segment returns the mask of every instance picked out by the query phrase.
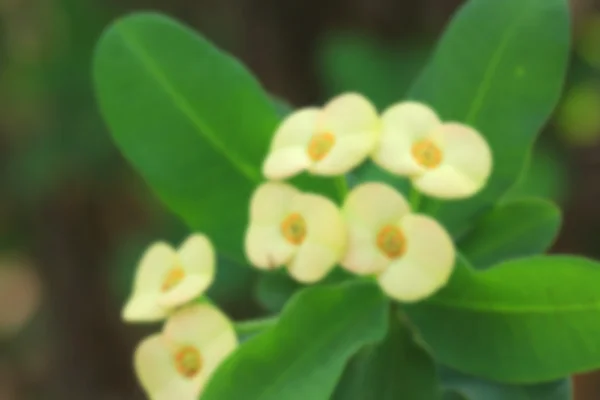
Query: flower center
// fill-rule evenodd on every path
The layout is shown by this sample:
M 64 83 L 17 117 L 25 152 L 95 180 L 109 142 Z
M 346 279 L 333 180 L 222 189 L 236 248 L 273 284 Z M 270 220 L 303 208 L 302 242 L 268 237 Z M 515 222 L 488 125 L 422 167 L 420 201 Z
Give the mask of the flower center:
M 403 255 L 406 250 L 406 238 L 400 229 L 393 225 L 385 225 L 379 232 L 377 236 L 377 247 L 389 258 L 394 259 Z
M 199 373 L 202 368 L 202 358 L 199 352 L 195 347 L 189 346 L 185 346 L 180 349 L 175 353 L 174 360 L 176 368 L 179 374 L 187 378 L 193 378 Z
M 175 266 L 168 271 L 163 280 L 162 286 L 161 288 L 164 293 L 168 291 L 180 283 L 185 277 L 185 273 L 184 269 L 180 266 Z
M 437 167 L 441 163 L 443 156 L 442 152 L 438 146 L 430 140 L 424 139 L 413 144 L 412 149 L 412 154 L 417 163 L 422 166 L 431 169 Z
M 300 214 L 296 213 L 292 213 L 285 218 L 282 222 L 280 227 L 283 235 L 287 241 L 295 245 L 300 245 L 304 241 L 306 234 L 306 223 L 304 219 Z
M 326 155 L 330 152 L 336 141 L 335 137 L 332 133 L 327 132 L 323 133 L 318 133 L 313 135 L 308 144 L 307 152 L 311 160 L 315 161 L 319 161 L 326 157 Z

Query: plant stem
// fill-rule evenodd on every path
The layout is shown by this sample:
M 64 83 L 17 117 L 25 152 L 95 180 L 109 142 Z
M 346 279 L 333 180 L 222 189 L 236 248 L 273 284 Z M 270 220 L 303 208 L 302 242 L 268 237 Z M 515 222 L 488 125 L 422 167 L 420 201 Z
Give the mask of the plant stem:
M 419 191 L 414 188 L 416 187 L 412 186 L 410 191 L 409 198 L 410 204 L 413 212 L 415 212 L 419 211 L 419 208 L 421 200 L 421 195 Z

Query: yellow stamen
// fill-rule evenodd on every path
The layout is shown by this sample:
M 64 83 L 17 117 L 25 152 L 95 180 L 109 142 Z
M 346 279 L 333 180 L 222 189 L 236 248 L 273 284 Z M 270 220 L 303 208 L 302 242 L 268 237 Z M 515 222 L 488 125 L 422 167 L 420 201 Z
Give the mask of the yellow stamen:
M 427 139 L 424 139 L 413 144 L 412 149 L 412 154 L 418 164 L 426 168 L 431 169 L 437 167 L 441 163 L 443 156 L 441 149 L 432 141 Z
M 178 372 L 183 376 L 187 378 L 193 378 L 199 373 L 202 368 L 202 358 L 199 351 L 195 347 L 189 346 L 185 346 L 178 350 L 175 354 L 174 358 L 175 366 Z
M 377 247 L 389 258 L 394 259 L 403 255 L 406 250 L 406 238 L 400 229 L 393 225 L 385 225 L 379 232 L 377 236 Z
M 330 151 L 333 147 L 335 143 L 335 137 L 332 133 L 327 132 L 323 133 L 318 133 L 312 136 L 307 148 L 307 152 L 312 161 L 319 161 L 325 158 Z
M 304 241 L 306 234 L 306 223 L 304 219 L 300 214 L 296 213 L 292 213 L 285 218 L 282 222 L 280 227 L 282 233 L 286 240 L 292 244 L 296 245 L 300 245 Z
M 163 281 L 162 288 L 162 292 L 166 292 L 179 284 L 185 277 L 185 273 L 184 269 L 180 266 L 175 266 L 168 271 Z

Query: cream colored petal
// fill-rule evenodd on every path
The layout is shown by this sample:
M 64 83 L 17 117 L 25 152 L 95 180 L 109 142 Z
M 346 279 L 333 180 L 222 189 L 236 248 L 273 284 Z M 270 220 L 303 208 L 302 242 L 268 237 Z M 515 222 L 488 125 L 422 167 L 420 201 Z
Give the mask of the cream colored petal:
M 386 170 L 399 175 L 412 176 L 423 173 L 425 169 L 416 163 L 411 153 L 413 144 L 418 141 L 433 136 L 441 124 L 440 119 L 432 109 L 426 105 L 415 102 L 405 102 L 394 105 L 385 111 L 382 116 L 382 131 L 379 145 L 373 153 L 373 161 Z
M 305 148 L 311 138 L 316 131 L 317 127 L 317 121 L 321 114 L 321 110 L 315 107 L 311 107 L 298 110 L 289 115 L 281 124 L 276 131 L 271 144 L 271 152 L 282 148 L 297 147 Z
M 377 140 L 377 134 L 373 131 L 366 131 L 362 133 L 337 137 L 336 142 L 330 152 L 323 160 L 316 162 L 308 167 L 309 171 L 314 174 L 327 176 L 344 174 L 363 163 L 373 150 Z
M 356 93 L 347 93 L 336 97 L 329 102 L 324 108 L 322 113 L 317 122 L 317 128 L 318 132 L 329 132 L 334 134 L 338 138 L 352 135 L 369 136 L 378 135 L 380 124 L 379 116 L 376 109 L 368 99 L 361 95 Z
M 299 213 L 305 219 L 307 232 L 306 240 L 322 244 L 330 248 L 335 252 L 340 254 L 345 251 L 345 247 L 347 242 L 347 236 L 346 225 L 340 209 L 334 202 L 323 196 L 309 193 L 305 193 L 295 198 L 291 205 L 291 209 L 295 212 Z
M 131 295 L 124 307 L 122 313 L 122 318 L 128 322 L 149 322 L 161 320 L 166 316 L 166 311 L 158 303 L 164 278 L 169 270 L 177 264 L 177 255 L 174 249 L 164 242 L 157 242 L 149 247 L 143 255 L 134 279 L 134 287 Z
M 339 253 L 320 243 L 307 241 L 300 246 L 296 255 L 292 260 L 288 267 L 290 276 L 299 282 L 307 284 L 318 282 L 329 274 L 339 261 L 340 256 Z
M 214 248 L 208 237 L 202 234 L 193 234 L 179 247 L 178 254 L 180 263 L 185 273 L 185 277 L 183 281 L 169 292 L 177 291 L 179 294 L 175 296 L 181 298 L 183 302 L 188 301 L 200 295 L 212 284 L 215 274 L 216 257 Z M 164 299 L 171 293 L 167 293 L 163 298 L 167 305 L 169 301 Z
M 206 289 L 210 286 L 210 282 L 206 276 L 198 275 L 188 275 L 179 283 L 174 287 L 161 295 L 157 301 L 160 306 L 167 308 L 174 308 L 185 304 L 202 295 Z
M 245 250 L 247 257 L 251 264 L 258 268 L 270 270 L 277 268 L 288 263 L 296 252 L 297 247 L 289 243 L 283 238 L 279 225 L 271 226 L 251 226 L 246 233 L 245 244 Z
M 382 288 L 390 297 L 403 302 L 413 302 L 428 298 L 447 283 L 452 273 L 455 261 L 455 249 L 452 240 L 444 228 L 436 221 L 429 217 L 421 215 L 408 215 L 402 219 L 400 224 L 407 241 L 407 247 L 406 252 L 403 256 L 392 263 L 389 268 L 377 278 Z
M 357 227 L 375 232 L 385 224 L 394 223 L 410 212 L 410 207 L 403 195 L 390 186 L 379 182 L 368 182 L 355 187 L 348 195 L 343 206 L 343 213 L 347 223 L 351 231 Z
M 368 275 L 381 272 L 390 264 L 390 260 L 379 250 L 376 244 L 376 239 L 377 232 L 370 229 L 366 229 L 358 225 L 353 225 L 349 227 L 348 238 L 348 243 L 347 250 L 341 263 L 344 268 L 353 273 L 360 275 Z
M 208 304 L 196 304 L 177 311 L 167 322 L 164 328 L 164 336 L 169 345 L 175 347 L 179 345 L 192 346 L 200 351 L 202 359 L 202 372 L 195 380 L 197 385 L 201 388 L 214 371 L 238 346 L 237 336 L 230 320 L 223 313 L 213 306 Z
M 151 400 L 170 400 L 174 399 L 189 400 L 195 400 L 198 396 L 198 391 L 196 385 L 191 381 L 183 379 L 180 377 L 174 367 L 171 353 L 164 339 L 160 334 L 156 334 L 142 341 L 138 346 L 135 352 L 134 359 L 134 363 L 137 377 L 143 389 Z
M 178 259 L 177 254 L 171 246 L 163 242 L 157 242 L 148 248 L 142 257 L 136 275 L 134 285 L 134 293 L 142 293 L 146 294 L 153 293 L 159 293 L 161 289 L 164 277 L 169 270 L 177 264 Z
M 297 195 L 302 193 L 294 187 L 288 184 L 275 182 L 267 182 L 259 186 L 254 193 L 250 201 L 250 225 L 256 224 L 261 225 L 268 225 L 279 224 L 284 217 L 289 213 L 289 205 Z
M 268 155 L 263 165 L 263 174 L 267 179 L 274 180 L 280 180 L 292 177 L 307 169 L 312 163 L 308 155 L 305 147 L 288 147 L 275 150 Z
M 156 322 L 165 319 L 168 314 L 168 310 L 159 304 L 160 293 L 146 295 L 140 294 L 128 300 L 122 312 L 122 319 L 127 322 Z
M 483 188 L 492 170 L 492 154 L 489 146 L 481 134 L 468 126 L 456 123 L 443 124 L 444 150 L 442 165 L 438 168 L 434 169 L 420 177 L 416 184 L 419 189 L 430 196 L 454 199 L 470 197 Z

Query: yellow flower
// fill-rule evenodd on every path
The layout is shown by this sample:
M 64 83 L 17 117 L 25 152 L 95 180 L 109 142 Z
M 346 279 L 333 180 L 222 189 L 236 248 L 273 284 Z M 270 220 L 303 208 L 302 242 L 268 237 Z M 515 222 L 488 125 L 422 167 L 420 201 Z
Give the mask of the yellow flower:
M 138 268 L 134 283 L 133 292 L 123 310 L 123 319 L 130 322 L 149 322 L 164 319 L 173 308 L 180 306 L 201 295 L 210 285 L 214 279 L 215 269 L 215 254 L 212 244 L 206 236 L 197 234 L 189 237 L 177 251 L 164 242 L 158 242 L 149 247 L 143 256 Z
M 446 284 L 452 272 L 455 260 L 455 249 L 451 238 L 442 226 L 435 220 L 427 216 L 411 213 L 408 203 L 403 196 L 392 188 L 382 183 L 365 183 L 355 188 L 348 196 L 343 207 L 343 211 L 349 230 L 348 249 L 341 266 L 352 272 L 361 275 L 376 275 L 381 288 L 391 297 L 400 301 L 411 302 L 423 299 L 431 295 Z
M 207 304 L 196 304 L 176 311 L 166 322 L 163 332 L 149 337 L 141 342 L 136 350 L 134 358 L 135 370 L 142 387 L 151 400 L 196 400 L 207 382 L 215 370 L 238 346 L 238 341 L 233 327 L 229 319 L 216 308 Z
M 276 132 L 269 152 L 263 166 L 263 173 L 268 179 L 275 180 L 286 179 L 306 170 L 313 174 L 330 176 L 344 174 L 363 162 L 373 150 L 379 135 L 379 117 L 373 105 L 361 95 L 351 93 L 337 96 L 322 109 L 314 107 L 298 110 L 285 119 Z
M 423 104 L 412 102 L 404 102 L 391 107 L 382 114 L 382 132 L 379 146 L 373 154 L 374 161 L 383 168 L 393 173 L 410 177 L 415 187 L 421 192 L 433 197 L 455 199 L 470 197 L 480 190 L 485 184 L 491 172 L 492 166 L 492 153 L 485 139 L 475 130 L 465 125 L 457 123 L 443 123 L 432 109 Z
M 261 269 L 273 269 L 283 265 L 287 266 L 291 276 L 300 282 L 311 283 L 322 279 L 337 263 L 345 250 L 346 238 L 345 226 L 339 209 L 334 203 L 323 196 L 301 192 L 288 184 L 271 182 L 261 185 L 255 192 L 250 203 L 250 223 L 247 231 L 245 245 L 247 255 L 252 264 Z

